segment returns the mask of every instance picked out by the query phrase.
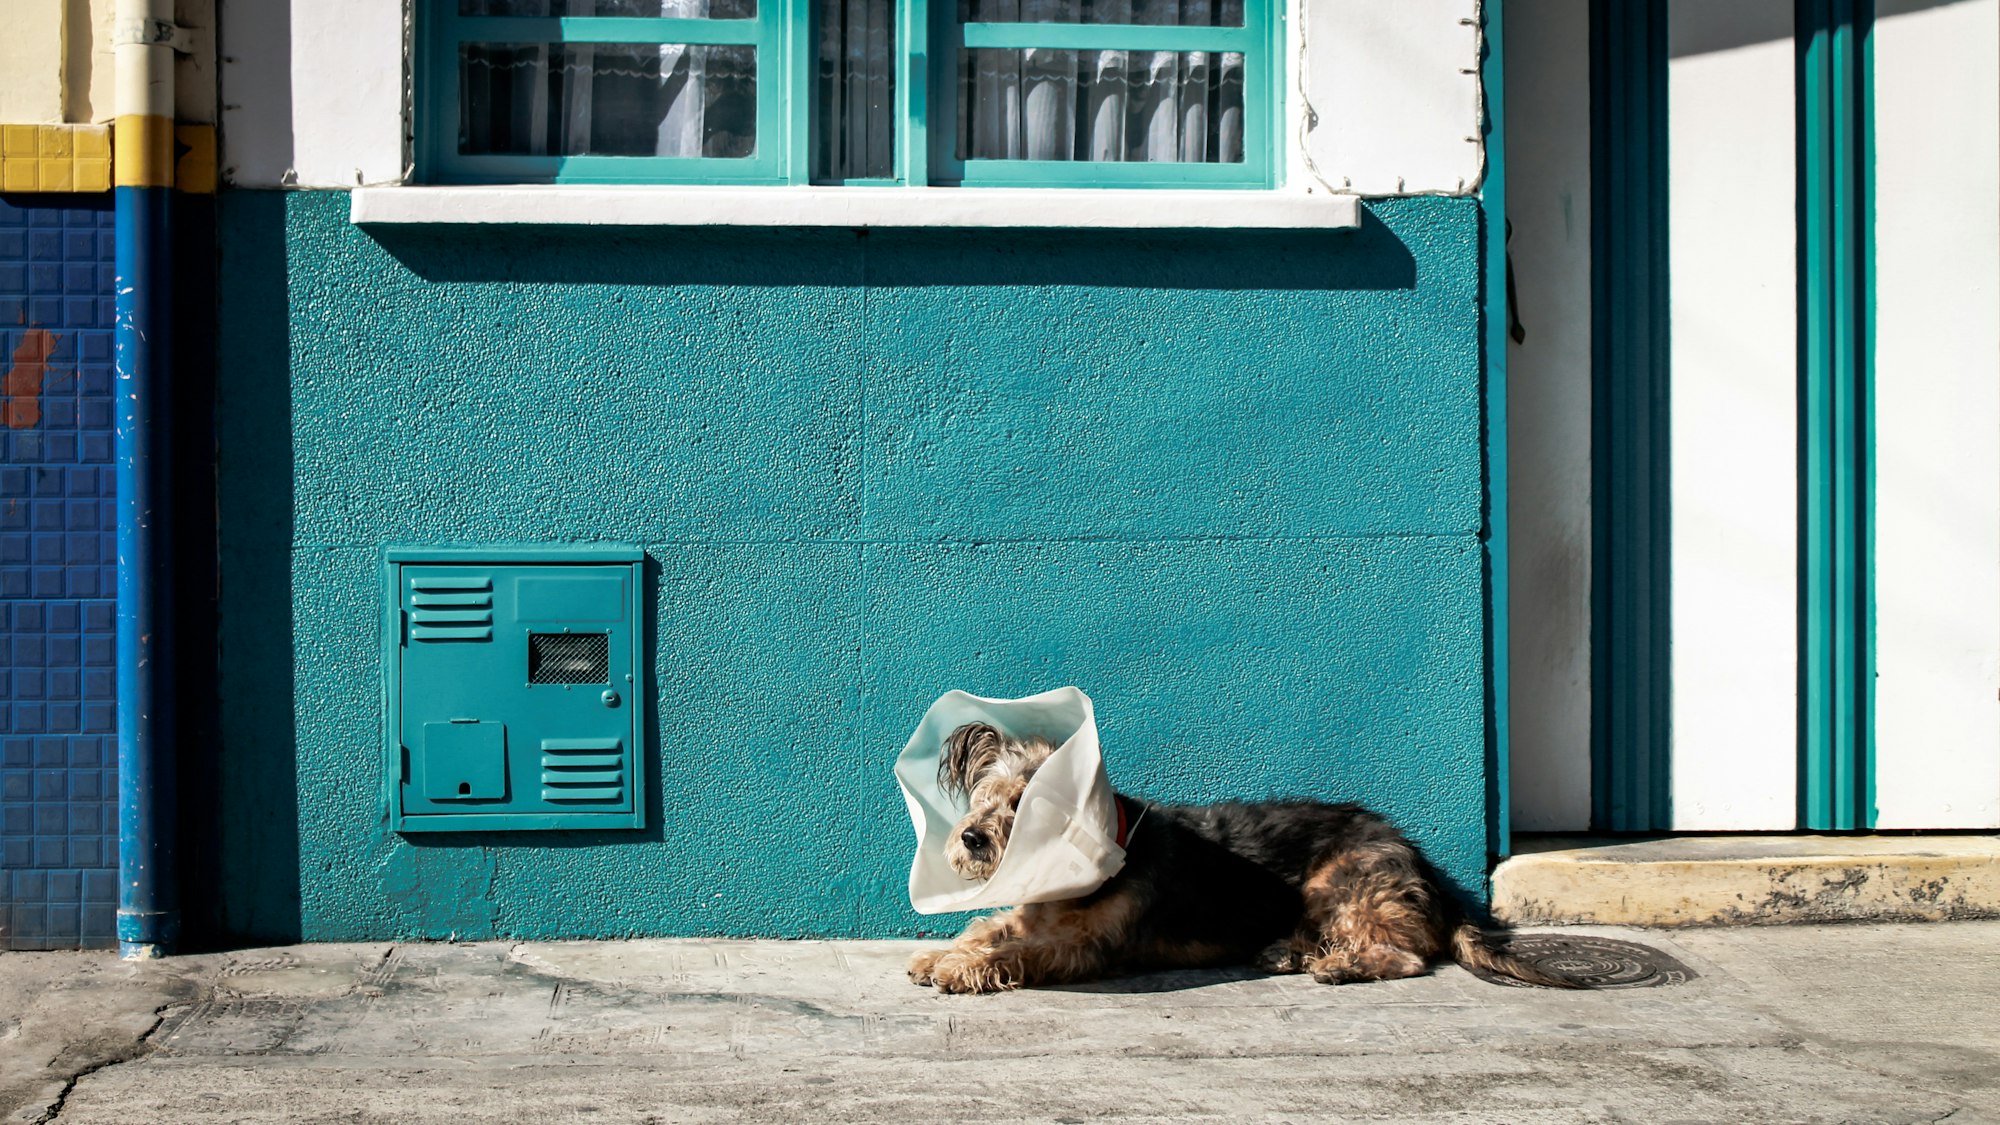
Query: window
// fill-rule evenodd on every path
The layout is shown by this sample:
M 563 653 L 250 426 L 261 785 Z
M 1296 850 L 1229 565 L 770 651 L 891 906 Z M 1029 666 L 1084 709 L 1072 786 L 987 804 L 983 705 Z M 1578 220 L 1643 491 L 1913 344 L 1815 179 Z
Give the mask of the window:
M 432 0 L 431 48 L 418 72 L 426 114 L 420 118 L 422 133 L 431 144 L 429 178 L 466 181 L 681 182 L 779 183 L 786 180 L 782 146 L 772 142 L 784 133 L 784 67 L 767 65 L 785 54 L 784 1 L 754 0 Z
M 435 182 L 519 182 L 1158 187 L 1271 187 L 1278 177 L 1280 76 L 1278 0 L 427 0 L 417 81 L 420 176 Z

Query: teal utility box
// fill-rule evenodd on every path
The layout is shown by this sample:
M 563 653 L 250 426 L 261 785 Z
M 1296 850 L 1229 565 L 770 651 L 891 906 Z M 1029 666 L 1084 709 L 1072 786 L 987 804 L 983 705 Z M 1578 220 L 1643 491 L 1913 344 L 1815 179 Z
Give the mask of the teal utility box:
M 407 833 L 644 827 L 642 749 L 651 711 L 641 684 L 644 553 L 634 546 L 539 548 L 391 548 L 386 555 L 387 600 L 386 699 L 391 812 L 394 830 Z

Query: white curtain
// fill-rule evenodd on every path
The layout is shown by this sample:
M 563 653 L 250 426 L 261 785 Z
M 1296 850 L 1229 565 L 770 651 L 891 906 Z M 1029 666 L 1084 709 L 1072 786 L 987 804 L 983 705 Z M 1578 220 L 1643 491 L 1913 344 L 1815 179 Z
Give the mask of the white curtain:
M 706 76 L 706 52 L 698 48 L 664 44 L 658 48 L 660 63 L 658 79 L 665 95 L 665 111 L 658 124 L 655 154 L 665 156 L 700 156 L 703 151 L 705 108 L 703 95 Z M 700 18 L 709 15 L 710 0 L 659 0 L 659 15 L 683 18 Z
M 967 52 L 962 88 L 959 154 L 965 158 L 1153 162 L 1241 162 L 1243 56 L 1234 53 L 980 49 Z M 1047 22 L 1107 24 L 1242 26 L 1242 0 L 967 0 L 971 22 Z
M 534 155 L 748 156 L 755 148 L 755 55 L 752 47 L 585 43 L 513 44 L 467 44 L 461 64 L 461 151 L 470 154 L 495 153 Z M 741 0 L 459 0 L 461 14 L 470 16 L 738 18 L 752 14 Z

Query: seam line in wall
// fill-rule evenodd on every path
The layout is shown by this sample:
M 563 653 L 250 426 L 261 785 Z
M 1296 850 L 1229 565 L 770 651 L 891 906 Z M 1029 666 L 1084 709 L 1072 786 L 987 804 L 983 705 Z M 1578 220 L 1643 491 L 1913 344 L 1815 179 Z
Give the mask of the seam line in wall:
M 490 543 L 452 542 L 452 547 L 491 547 L 499 549 L 530 543 L 560 542 L 564 543 L 629 542 L 645 548 L 719 546 L 825 546 L 829 547 L 966 546 L 1044 544 L 1083 544 L 1132 545 L 1145 544 L 1264 543 L 1331 544 L 1376 542 L 1386 540 L 1470 540 L 1483 547 L 1477 530 L 1443 532 L 1374 532 L 1331 535 L 1273 536 L 1241 535 L 1130 536 L 961 536 L 919 537 L 819 537 L 797 536 L 752 537 L 697 536 L 653 538 L 608 534 L 600 539 L 583 540 L 572 537 L 497 540 Z M 292 552 L 343 550 L 382 550 L 381 540 L 359 541 L 311 541 L 291 544 Z
M 866 230 L 855 232 L 859 262 L 860 340 L 858 345 L 856 430 L 858 444 L 855 455 L 857 499 L 862 537 L 853 541 L 857 579 L 855 632 L 857 652 L 857 692 L 854 722 L 854 750 L 856 763 L 868 762 L 867 719 L 869 709 L 867 673 L 869 666 L 869 619 L 867 611 L 869 592 L 869 550 L 866 535 L 871 526 L 869 511 L 870 480 L 867 468 L 869 449 L 869 383 L 873 370 L 870 258 L 871 245 Z

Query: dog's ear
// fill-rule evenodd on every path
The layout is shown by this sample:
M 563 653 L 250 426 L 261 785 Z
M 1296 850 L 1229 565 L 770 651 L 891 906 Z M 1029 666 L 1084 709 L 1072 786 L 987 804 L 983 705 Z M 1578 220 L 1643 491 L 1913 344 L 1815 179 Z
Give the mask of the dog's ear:
M 999 730 L 985 723 L 970 723 L 957 728 L 946 738 L 940 756 L 938 771 L 939 786 L 947 793 L 968 794 L 979 776 L 999 760 L 1004 753 L 1005 739 Z

